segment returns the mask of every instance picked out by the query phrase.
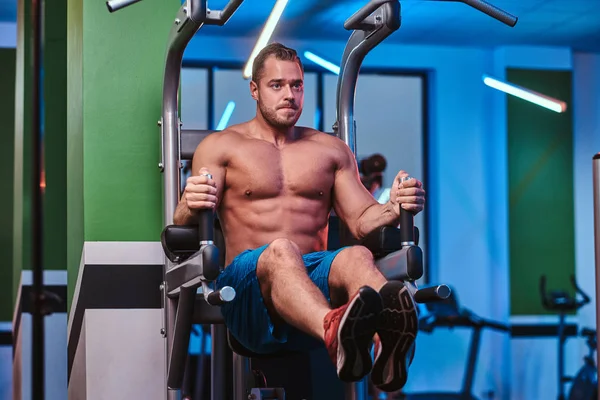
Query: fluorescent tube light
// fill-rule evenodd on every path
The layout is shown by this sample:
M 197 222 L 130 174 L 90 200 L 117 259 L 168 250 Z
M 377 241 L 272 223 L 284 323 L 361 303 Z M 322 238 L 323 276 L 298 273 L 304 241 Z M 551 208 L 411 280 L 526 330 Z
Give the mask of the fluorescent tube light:
M 258 53 L 267 45 L 275 29 L 288 2 L 288 0 L 276 0 L 275 4 L 252 51 L 244 69 L 243 74 L 244 79 L 250 78 L 252 73 L 252 68 L 253 62 Z
M 486 85 L 509 94 L 520 98 L 559 113 L 566 111 L 567 107 L 565 102 L 553 98 L 520 86 L 493 78 L 487 75 L 483 75 L 483 81 Z
M 340 71 L 340 67 L 320 57 L 309 51 L 304 51 L 304 55 L 307 59 L 320 66 L 332 72 L 337 75 L 339 75 Z
M 223 113 L 217 126 L 216 130 L 224 130 L 227 126 L 234 110 L 236 105 L 234 101 L 229 101 Z

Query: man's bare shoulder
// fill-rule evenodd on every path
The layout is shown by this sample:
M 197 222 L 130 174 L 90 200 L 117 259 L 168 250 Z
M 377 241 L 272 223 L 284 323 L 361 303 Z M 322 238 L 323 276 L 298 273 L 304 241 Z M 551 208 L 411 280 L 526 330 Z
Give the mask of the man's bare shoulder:
M 240 141 L 244 140 L 247 129 L 245 122 L 244 124 L 234 125 L 223 130 L 214 132 L 205 137 L 200 143 L 196 151 L 208 150 L 215 151 L 222 151 L 233 148 L 231 146 L 238 144 Z
M 303 137 L 309 140 L 312 140 L 318 143 L 322 146 L 325 146 L 333 150 L 337 153 L 342 157 L 345 157 L 352 152 L 346 144 L 346 143 L 333 134 L 327 133 L 322 132 L 311 128 L 301 128 L 305 130 Z
M 347 147 L 345 143 L 333 134 L 323 132 L 312 128 L 306 127 L 299 127 L 302 131 L 302 137 L 306 139 L 315 141 L 325 145 L 341 148 Z
M 302 128 L 305 130 L 303 136 L 306 140 L 310 140 L 318 144 L 321 149 L 327 149 L 326 154 L 332 158 L 339 169 L 345 168 L 349 166 L 351 167 L 355 159 L 350 149 L 345 142 L 333 134 L 326 133 L 310 128 Z

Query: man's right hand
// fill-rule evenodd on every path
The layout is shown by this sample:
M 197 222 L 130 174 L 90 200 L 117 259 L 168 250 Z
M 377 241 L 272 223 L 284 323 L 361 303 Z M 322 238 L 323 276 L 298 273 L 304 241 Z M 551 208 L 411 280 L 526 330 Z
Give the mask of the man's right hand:
M 198 175 L 189 177 L 186 182 L 186 185 L 183 197 L 190 211 L 206 209 L 213 209 L 216 207 L 217 199 L 216 195 L 217 193 L 216 185 L 213 179 L 205 175 L 211 173 L 205 168 L 201 168 Z

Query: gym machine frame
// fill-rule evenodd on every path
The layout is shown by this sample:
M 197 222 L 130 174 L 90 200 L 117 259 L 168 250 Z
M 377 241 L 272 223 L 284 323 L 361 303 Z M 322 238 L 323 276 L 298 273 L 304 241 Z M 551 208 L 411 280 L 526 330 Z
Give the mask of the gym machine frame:
M 202 286 L 203 296 L 212 306 L 234 298 L 233 288 L 223 288 L 218 295 L 209 288 L 209 282 L 215 280 L 219 272 L 218 255 L 213 245 L 212 212 L 206 212 L 199 219 L 199 228 L 167 226 L 162 236 L 163 247 L 170 261 L 177 265 L 167 268 L 163 288 L 167 316 L 176 314 L 174 325 L 171 316 L 164 332 L 168 339 L 169 363 L 167 383 L 170 389 L 181 388 L 185 352 L 188 346 L 193 314 L 200 316 L 201 320 L 195 319 L 196 323 L 223 323 L 212 311 L 205 310 L 211 317 L 207 320 L 204 313 L 194 309 L 194 305 L 207 308 L 195 299 L 195 289 Z M 347 129 L 347 121 L 353 121 L 354 94 L 360 65 L 367 53 L 400 27 L 400 5 L 398 0 L 377 0 L 369 2 L 345 23 L 345 28 L 354 31 L 347 44 L 344 53 L 341 76 L 338 85 L 337 105 L 339 120 L 333 128 L 355 153 L 354 136 L 354 129 Z M 443 285 L 417 291 L 414 281 L 423 275 L 422 250 L 415 243 L 412 213 L 405 212 L 401 215 L 403 230 L 392 227 L 383 227 L 360 242 L 372 250 L 376 259 L 380 259 L 386 276 L 390 279 L 401 279 L 413 283 L 415 300 L 421 302 L 443 298 L 449 295 L 449 289 Z M 194 151 L 201 140 L 214 131 L 180 131 L 176 112 L 165 106 L 162 119 L 163 142 L 161 170 L 171 165 L 180 165 L 182 159 L 192 159 Z M 220 387 L 224 386 L 224 356 L 226 349 L 222 349 L 227 333 L 222 326 L 213 325 L 213 395 L 213 399 L 223 398 Z M 230 345 L 234 351 L 234 400 L 247 399 L 246 383 L 250 374 L 248 352 L 231 345 L 232 338 L 228 337 Z M 345 385 L 346 400 L 362 400 L 368 397 L 367 377 L 361 381 Z M 165 204 L 172 199 L 173 203 L 165 213 L 165 222 L 169 221 L 176 206 L 180 190 L 179 184 L 165 187 Z M 261 390 L 272 392 L 277 390 L 253 388 L 251 393 L 261 399 Z M 200 250 L 192 255 L 182 253 L 200 243 Z M 167 68 L 176 66 L 180 68 L 180 59 L 175 63 L 167 62 Z M 171 171 L 174 180 L 179 178 L 179 168 Z M 174 137 L 166 133 L 169 126 L 178 134 Z M 165 74 L 165 84 L 173 78 Z M 168 172 L 165 178 L 165 186 L 169 176 Z M 180 257 L 186 259 L 179 265 Z M 172 305 L 177 297 L 179 302 Z
M 214 245 L 212 211 L 201 214 L 199 225 L 193 229 L 177 227 L 166 228 L 161 237 L 166 256 L 165 260 L 164 281 L 161 287 L 163 302 L 164 326 L 161 333 L 165 339 L 167 366 L 167 399 L 175 399 L 182 382 L 192 321 L 212 324 L 212 399 L 225 399 L 225 360 L 227 341 L 227 332 L 217 307 L 212 307 L 234 299 L 235 291 L 227 287 L 215 292 L 210 286 L 220 272 L 218 248 Z M 210 131 L 195 131 L 192 138 L 180 129 L 181 123 L 178 117 L 178 93 L 183 53 L 190 40 L 203 25 L 224 25 L 244 0 L 231 0 L 222 11 L 212 11 L 207 8 L 207 0 L 187 0 L 179 10 L 170 33 L 165 64 L 161 125 L 161 158 L 159 167 L 163 175 L 164 226 L 171 223 L 179 199 L 181 187 L 180 176 L 182 148 L 193 149 Z M 398 0 L 372 0 L 346 21 L 344 28 L 354 31 L 346 46 L 342 62 L 342 70 L 338 84 L 337 102 L 338 120 L 334 126 L 335 133 L 356 153 L 355 126 L 353 116 L 355 88 L 361 63 L 367 53 L 388 36 L 400 27 L 400 4 Z M 444 298 L 449 295 L 449 289 L 444 285 L 418 290 L 413 282 L 423 276 L 422 250 L 416 245 L 412 214 L 401 210 L 401 230 L 385 226 L 365 239 L 360 243 L 379 250 L 377 265 L 388 279 L 402 279 L 412 283 L 415 301 L 424 302 Z M 245 387 L 249 371 L 249 359 L 234 352 L 234 400 L 247 399 Z M 466 3 L 510 25 L 516 23 L 515 18 L 480 0 L 461 0 Z M 167 244 L 171 240 L 189 244 L 190 236 L 196 245 L 195 253 L 186 255 L 184 262 Z M 367 398 L 366 379 L 347 386 L 346 400 L 361 400 Z M 140 0 L 111 0 L 106 6 L 112 12 L 134 3 Z M 253 389 L 252 393 L 260 400 L 261 392 Z M 268 395 L 281 395 L 280 391 L 274 390 Z M 202 295 L 196 295 L 197 288 L 202 288 Z M 389 242 L 395 243 L 390 249 Z

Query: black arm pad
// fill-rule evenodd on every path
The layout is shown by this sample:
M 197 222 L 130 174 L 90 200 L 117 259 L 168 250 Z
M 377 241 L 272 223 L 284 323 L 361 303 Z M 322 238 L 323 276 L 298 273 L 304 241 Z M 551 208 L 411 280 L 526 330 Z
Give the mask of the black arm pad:
M 171 261 L 175 263 L 181 262 L 189 257 L 199 250 L 199 234 L 197 225 L 186 226 L 170 225 L 164 229 L 161 235 L 161 243 L 166 256 Z

